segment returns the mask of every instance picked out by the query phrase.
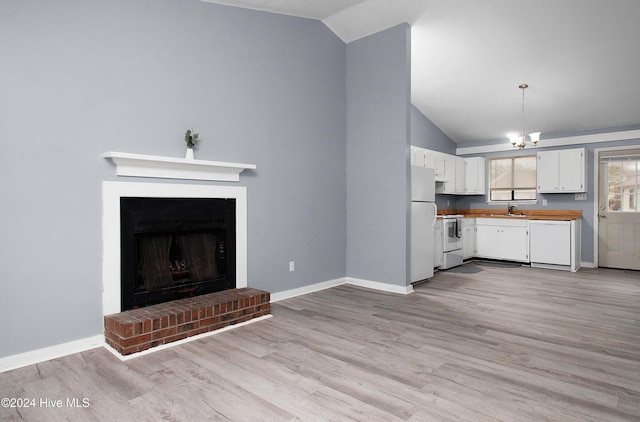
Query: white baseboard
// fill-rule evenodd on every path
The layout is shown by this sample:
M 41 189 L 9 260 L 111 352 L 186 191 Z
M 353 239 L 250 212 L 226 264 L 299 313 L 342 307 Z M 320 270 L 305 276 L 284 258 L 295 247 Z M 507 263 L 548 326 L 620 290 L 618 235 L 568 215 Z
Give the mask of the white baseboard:
M 568 265 L 557 265 L 553 264 L 535 263 L 533 262 L 530 264 L 531 268 L 538 268 L 556 270 L 567 271 L 571 271 L 571 267 Z
M 0 359 L 0 372 L 3 372 L 53 359 L 103 346 L 105 343 L 103 334 L 69 342 L 6 357 Z
M 271 303 L 286 299 L 291 298 L 345 284 L 349 284 L 381 291 L 393 293 L 406 294 L 413 292 L 413 286 L 410 285 L 405 287 L 391 284 L 349 277 L 345 277 L 326 281 L 298 288 L 275 293 L 271 293 Z
M 550 265 L 544 264 L 530 263 L 531 267 L 543 268 L 552 269 L 567 270 L 571 271 L 571 268 L 568 266 L 564 266 Z M 596 268 L 595 264 L 592 262 L 587 262 L 581 261 L 579 267 L 575 270 L 577 271 L 581 268 Z
M 413 292 L 413 285 L 403 286 L 373 281 L 347 277 L 347 284 L 350 284 L 362 287 L 378 290 L 386 292 L 402 294 L 408 294 Z
M 331 280 L 325 281 L 302 287 L 289 290 L 281 291 L 282 292 L 271 293 L 270 298 L 271 303 L 290 298 L 314 292 L 326 289 L 347 283 L 347 277 Z

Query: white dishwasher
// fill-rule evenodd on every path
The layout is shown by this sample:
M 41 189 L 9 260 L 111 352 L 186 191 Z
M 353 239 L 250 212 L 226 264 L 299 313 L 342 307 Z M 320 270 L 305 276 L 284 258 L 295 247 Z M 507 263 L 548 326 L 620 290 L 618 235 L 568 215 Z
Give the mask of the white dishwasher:
M 530 258 L 531 266 L 537 266 L 533 264 L 544 264 L 570 266 L 572 249 L 571 240 L 571 221 L 565 221 L 529 220 Z

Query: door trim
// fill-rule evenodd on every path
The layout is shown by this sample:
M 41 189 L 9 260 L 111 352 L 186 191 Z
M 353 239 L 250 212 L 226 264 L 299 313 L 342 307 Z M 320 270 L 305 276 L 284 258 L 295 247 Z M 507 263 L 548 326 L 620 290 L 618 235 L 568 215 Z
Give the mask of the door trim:
M 609 147 L 595 148 L 594 151 L 594 160 L 593 165 L 594 173 L 593 184 L 594 188 L 593 209 L 593 231 L 594 229 L 593 238 L 593 259 L 595 268 L 599 268 L 599 223 L 598 210 L 599 188 L 599 158 L 601 152 L 617 151 L 635 149 L 639 149 L 640 145 L 632 145 L 630 146 Z

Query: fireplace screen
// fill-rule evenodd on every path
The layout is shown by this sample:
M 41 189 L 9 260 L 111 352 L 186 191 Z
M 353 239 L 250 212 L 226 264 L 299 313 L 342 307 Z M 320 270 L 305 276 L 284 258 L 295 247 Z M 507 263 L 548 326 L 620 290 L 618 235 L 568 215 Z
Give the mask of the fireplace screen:
M 135 290 L 155 290 L 178 285 L 216 279 L 223 275 L 225 269 L 221 267 L 221 273 L 218 272 L 218 266 L 224 263 L 224 232 L 203 232 L 197 233 L 150 235 L 141 235 L 138 239 L 138 272 L 140 276 Z
M 235 200 L 213 199 L 121 198 L 122 254 L 122 309 L 124 310 L 235 287 Z

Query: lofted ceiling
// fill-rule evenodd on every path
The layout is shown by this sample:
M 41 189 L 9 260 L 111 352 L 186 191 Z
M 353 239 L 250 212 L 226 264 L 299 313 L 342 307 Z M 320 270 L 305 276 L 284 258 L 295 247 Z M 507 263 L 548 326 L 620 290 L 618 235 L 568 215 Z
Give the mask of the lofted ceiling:
M 640 125 L 640 25 L 636 22 L 640 16 L 640 1 L 636 0 L 240 0 L 203 0 L 209 2 L 321 20 L 346 43 L 405 22 L 412 26 L 412 103 L 455 142 L 462 146 L 494 140 L 506 140 L 507 132 L 518 132 L 520 127 L 522 91 L 517 86 L 526 82 L 529 86 L 525 93 L 525 132 L 542 131 L 541 139 L 557 134 Z

